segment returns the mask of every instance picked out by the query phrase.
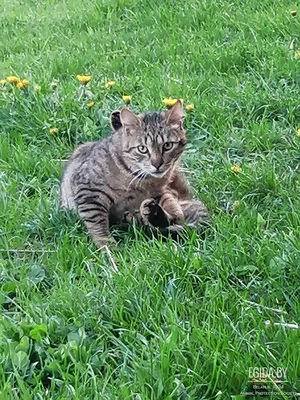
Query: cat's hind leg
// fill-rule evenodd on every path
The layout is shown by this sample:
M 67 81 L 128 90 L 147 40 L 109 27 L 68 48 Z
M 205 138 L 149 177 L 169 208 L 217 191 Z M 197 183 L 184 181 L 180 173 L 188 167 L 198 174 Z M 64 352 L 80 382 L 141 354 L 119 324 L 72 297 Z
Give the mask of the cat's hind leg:
M 164 212 L 168 218 L 169 222 L 169 225 L 173 225 L 175 224 L 182 225 L 184 222 L 184 214 L 179 201 L 178 200 L 173 194 L 169 192 L 165 192 L 160 198 L 159 201 L 159 205 Z
M 198 200 L 187 200 L 179 202 L 181 208 L 184 216 L 184 224 L 187 226 L 200 232 L 205 228 L 210 225 L 211 221 L 206 208 L 202 201 Z

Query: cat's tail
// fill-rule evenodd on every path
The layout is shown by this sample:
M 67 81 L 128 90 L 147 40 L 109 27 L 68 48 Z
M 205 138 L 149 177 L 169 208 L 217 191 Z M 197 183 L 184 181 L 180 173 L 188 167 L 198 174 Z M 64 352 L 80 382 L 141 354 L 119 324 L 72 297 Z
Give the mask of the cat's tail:
M 165 213 L 159 206 L 158 208 L 161 212 L 155 213 L 156 220 L 151 214 L 149 221 L 153 231 L 157 234 L 161 234 L 164 238 L 170 236 L 176 240 L 185 236 L 191 231 L 196 231 L 197 234 L 201 236 L 204 232 L 211 224 L 211 220 L 209 216 L 206 208 L 204 204 L 199 200 L 187 200 L 179 202 L 181 208 L 184 215 L 184 224 L 173 224 L 169 225 L 169 221 L 166 217 Z
M 207 218 L 204 222 L 204 219 L 201 224 L 198 220 L 196 224 L 194 223 L 187 223 L 187 222 L 183 225 L 170 225 L 169 227 L 165 228 L 159 228 L 160 233 L 165 237 L 170 236 L 175 240 L 186 237 L 188 235 L 192 232 L 196 232 L 198 236 L 203 236 L 207 228 L 211 225 L 211 220 Z
M 183 211 L 185 224 L 196 230 L 201 230 L 209 225 L 210 225 L 211 221 L 206 208 L 203 202 L 199 200 L 186 200 L 184 201 L 180 201 L 179 203 Z

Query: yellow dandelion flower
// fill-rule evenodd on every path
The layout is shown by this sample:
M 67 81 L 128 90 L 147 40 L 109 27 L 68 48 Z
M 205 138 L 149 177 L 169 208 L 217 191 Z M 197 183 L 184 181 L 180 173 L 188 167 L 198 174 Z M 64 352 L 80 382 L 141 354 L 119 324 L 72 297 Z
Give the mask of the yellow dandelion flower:
M 50 135 L 51 134 L 56 134 L 58 131 L 59 130 L 55 127 L 51 128 L 49 130 Z
M 129 95 L 123 95 L 122 98 L 125 103 L 130 103 L 131 99 L 131 96 Z
M 82 84 L 85 85 L 91 80 L 91 76 L 83 75 L 76 75 L 77 80 Z
M 298 128 L 297 131 L 297 136 L 300 136 L 300 128 Z
M 56 88 L 58 84 L 58 83 L 54 81 L 52 82 L 51 83 L 51 87 L 52 89 L 56 89 Z
M 297 51 L 295 54 L 295 58 L 298 59 L 300 58 L 300 51 Z
M 164 98 L 163 101 L 164 105 L 168 107 L 170 107 L 176 103 L 176 99 L 166 98 Z
M 16 76 L 9 76 L 6 78 L 7 82 L 14 84 L 15 85 L 21 80 Z
M 297 11 L 295 10 L 291 10 L 290 12 L 292 16 L 296 16 L 297 15 Z
M 86 104 L 87 108 L 90 108 L 94 106 L 94 102 L 89 102 Z
M 22 81 L 20 81 L 15 84 L 16 88 L 21 89 L 25 88 L 27 86 L 24 86 Z
M 40 91 L 41 90 L 41 86 L 37 85 L 35 85 L 34 88 L 35 91 Z
M 23 89 L 24 88 L 26 88 L 27 87 L 29 83 L 28 79 L 22 79 L 21 81 Z
M 235 208 L 239 206 L 239 201 L 237 200 L 233 202 L 233 207 Z
M 173 106 L 177 101 L 178 100 L 180 100 L 183 104 L 183 100 L 181 97 L 181 99 L 165 98 L 164 97 L 163 102 L 165 105 L 165 106 L 169 108 Z
M 187 111 L 192 111 L 194 108 L 194 104 L 192 103 L 187 105 L 185 106 L 187 107 L 185 107 Z
M 116 82 L 114 81 L 109 81 L 105 83 L 105 87 L 108 88 L 109 88 L 115 85 Z
M 0 85 L 5 85 L 6 84 L 6 80 L 5 79 L 1 79 L 0 81 Z
M 241 172 L 241 168 L 238 166 L 234 165 L 232 166 L 231 167 L 231 172 L 232 172 L 236 174 L 240 173 Z

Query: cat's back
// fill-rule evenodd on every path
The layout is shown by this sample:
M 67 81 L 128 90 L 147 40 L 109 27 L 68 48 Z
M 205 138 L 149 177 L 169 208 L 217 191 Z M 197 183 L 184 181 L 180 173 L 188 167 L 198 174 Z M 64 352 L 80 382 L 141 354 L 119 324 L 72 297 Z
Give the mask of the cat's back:
M 81 162 L 85 162 L 89 161 L 89 160 L 99 156 L 99 153 L 104 155 L 107 154 L 108 147 L 110 142 L 111 142 L 111 136 L 104 138 L 97 141 L 92 142 L 88 142 L 78 145 L 73 151 L 69 159 L 68 164 L 69 164 L 75 161 Z
M 103 176 L 107 168 L 109 153 L 108 149 L 111 141 L 110 137 L 107 137 L 98 141 L 81 144 L 74 149 L 67 162 L 63 170 L 62 177 L 60 183 L 60 207 L 74 210 L 76 208 L 74 200 L 74 181 L 82 180 L 80 181 L 89 180 L 89 175 L 97 173 L 100 175 L 103 169 Z

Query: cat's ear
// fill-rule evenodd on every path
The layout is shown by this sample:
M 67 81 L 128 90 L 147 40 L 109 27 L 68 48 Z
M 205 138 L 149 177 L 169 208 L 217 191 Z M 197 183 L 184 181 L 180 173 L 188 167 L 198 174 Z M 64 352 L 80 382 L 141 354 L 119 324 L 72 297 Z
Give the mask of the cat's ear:
M 122 125 L 120 117 L 120 110 L 116 110 L 112 112 L 110 116 L 110 125 L 113 131 L 117 131 L 118 130 L 122 127 Z
M 180 99 L 178 99 L 174 105 L 168 110 L 165 113 L 165 120 L 167 124 L 173 124 L 181 126 L 183 117 L 183 105 Z
M 137 115 L 136 115 L 128 109 L 126 108 L 122 108 L 120 112 L 120 120 L 123 127 L 128 128 L 129 131 L 136 128 L 140 127 L 140 122 L 141 122 Z

